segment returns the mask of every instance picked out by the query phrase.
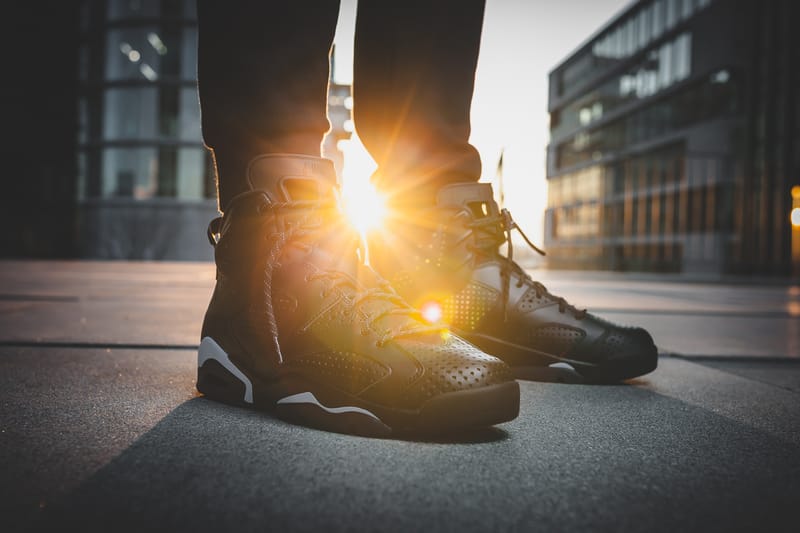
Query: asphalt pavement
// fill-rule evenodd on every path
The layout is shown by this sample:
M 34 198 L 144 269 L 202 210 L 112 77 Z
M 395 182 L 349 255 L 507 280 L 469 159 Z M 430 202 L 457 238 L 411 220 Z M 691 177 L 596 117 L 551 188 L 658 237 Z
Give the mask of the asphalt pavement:
M 646 326 L 662 352 L 659 368 L 650 375 L 618 385 L 584 385 L 522 381 L 521 415 L 515 421 L 495 427 L 429 440 L 370 439 L 330 433 L 288 424 L 265 413 L 214 403 L 195 393 L 194 382 L 199 325 L 213 284 L 212 264 L 4 261 L 0 263 L 0 509 L 5 531 L 45 530 L 120 531 L 409 531 L 798 531 L 800 495 L 800 287 L 788 285 L 750 286 L 657 281 L 574 273 L 534 272 L 551 290 L 614 321 Z

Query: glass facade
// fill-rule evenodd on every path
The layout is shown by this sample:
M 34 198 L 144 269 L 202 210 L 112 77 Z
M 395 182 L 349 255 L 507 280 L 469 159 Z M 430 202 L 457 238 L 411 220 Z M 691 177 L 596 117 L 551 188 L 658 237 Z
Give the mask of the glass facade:
M 689 77 L 691 70 L 691 34 L 684 33 L 650 51 L 645 58 L 623 72 L 598 86 L 565 107 L 560 113 L 558 123 L 553 125 L 552 132 L 555 137 L 575 129 L 595 123 L 614 110 L 641 99 L 649 97 Z
M 112 0 L 101 2 L 88 0 L 81 7 L 82 44 L 79 49 L 79 78 L 82 90 L 78 103 L 79 129 L 78 135 L 79 199 L 108 198 L 127 198 L 139 200 L 162 197 L 189 200 L 213 198 L 215 194 L 211 161 L 202 144 L 199 107 L 196 88 L 196 52 L 197 34 L 196 9 L 194 0 Z
M 601 159 L 626 147 L 652 139 L 673 131 L 716 118 L 733 115 L 740 111 L 741 99 L 738 78 L 727 70 L 721 70 L 704 79 L 695 80 L 685 87 L 619 118 L 594 127 L 585 128 L 563 141 L 555 141 L 555 168 L 559 170 Z M 616 105 L 609 100 L 597 99 L 587 109 Z M 571 115 L 570 108 L 578 107 L 571 104 L 561 115 Z M 555 127 L 552 132 L 554 138 L 561 129 Z M 587 117 L 586 124 L 591 124 L 594 120 Z M 580 122 L 580 110 L 577 115 Z M 675 42 L 691 42 L 679 40 Z
M 739 3 L 689 0 L 641 0 L 628 8 L 593 40 L 553 70 L 550 79 L 551 140 L 548 149 L 548 205 L 545 218 L 545 241 L 548 267 L 716 274 L 785 274 L 800 271 L 800 262 L 792 259 L 791 225 L 787 222 L 792 190 L 800 173 L 800 144 L 797 135 L 800 109 L 797 38 L 789 22 L 798 5 L 790 0 L 765 3 L 754 0 Z
M 613 24 L 595 39 L 591 47 L 580 52 L 570 59 L 559 74 L 557 95 L 564 95 L 567 88 L 574 88 L 592 79 L 609 68 L 628 59 L 646 49 L 653 43 L 710 4 L 712 0 L 652 0 L 642 3 L 623 19 Z
M 715 252 L 714 234 L 731 230 L 733 211 L 729 158 L 709 154 L 687 155 L 685 144 L 677 143 L 605 165 L 596 165 L 552 178 L 549 183 L 548 216 L 551 222 L 549 237 L 561 243 L 553 267 L 559 264 L 559 258 L 571 244 L 589 242 L 598 253 L 588 257 L 594 266 L 622 270 L 680 271 L 682 264 L 683 242 L 688 235 L 697 235 L 703 248 L 700 255 L 712 256 Z M 568 262 L 575 265 L 571 257 Z
M 198 29 L 195 0 L 85 0 L 77 3 L 80 37 L 75 56 L 74 72 L 79 80 L 79 93 L 75 99 L 78 118 L 76 171 L 78 253 L 85 257 L 112 259 L 182 260 L 211 260 L 214 255 L 204 232 L 209 220 L 218 215 L 215 177 L 211 157 L 202 142 L 201 123 L 196 74 Z M 337 171 L 342 169 L 342 156 L 337 143 L 348 138 L 352 104 L 350 86 L 331 84 L 328 113 L 333 128 L 324 141 L 324 154 L 335 161 Z

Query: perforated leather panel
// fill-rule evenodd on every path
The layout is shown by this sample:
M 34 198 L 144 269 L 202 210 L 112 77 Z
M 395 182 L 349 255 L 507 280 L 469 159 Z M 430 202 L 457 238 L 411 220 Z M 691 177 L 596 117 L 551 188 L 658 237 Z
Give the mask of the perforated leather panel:
M 329 352 L 315 354 L 302 357 L 289 359 L 286 364 L 299 369 L 313 379 L 332 384 L 352 394 L 356 394 L 388 375 L 388 369 L 372 359 L 350 352 Z
M 416 392 L 428 398 L 438 394 L 503 383 L 513 379 L 508 367 L 498 359 L 484 353 L 457 337 L 453 337 L 445 344 L 438 346 L 416 342 L 404 342 L 403 346 L 426 368 L 422 378 L 412 385 Z

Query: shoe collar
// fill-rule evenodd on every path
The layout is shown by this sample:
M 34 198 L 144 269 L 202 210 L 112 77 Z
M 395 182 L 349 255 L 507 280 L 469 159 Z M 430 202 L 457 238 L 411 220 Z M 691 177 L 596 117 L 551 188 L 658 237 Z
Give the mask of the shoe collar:
M 457 183 L 443 186 L 437 193 L 437 203 L 438 207 L 463 209 L 466 208 L 476 218 L 499 215 L 499 209 L 494 199 L 491 185 L 487 183 Z
M 255 158 L 249 163 L 247 171 L 247 182 L 251 190 L 264 192 L 272 203 L 291 202 L 321 202 L 337 200 L 339 186 L 333 164 L 330 160 L 317 157 L 295 154 L 264 154 Z

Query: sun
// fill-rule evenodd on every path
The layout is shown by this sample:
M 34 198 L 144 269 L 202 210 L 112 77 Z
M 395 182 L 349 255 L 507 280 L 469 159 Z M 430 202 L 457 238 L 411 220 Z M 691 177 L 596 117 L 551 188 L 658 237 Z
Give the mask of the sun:
M 370 177 L 377 166 L 361 143 L 356 134 L 353 134 L 352 138 L 339 146 L 344 156 L 344 163 L 342 179 L 342 201 L 345 214 L 356 229 L 363 235 L 374 229 L 380 227 L 386 215 L 386 207 L 385 200 L 377 191 L 370 181 Z
M 368 183 L 358 188 L 350 187 L 343 187 L 343 205 L 345 213 L 351 223 L 360 233 L 365 234 L 374 229 L 380 227 L 384 219 L 386 212 L 384 201 L 371 184 Z

